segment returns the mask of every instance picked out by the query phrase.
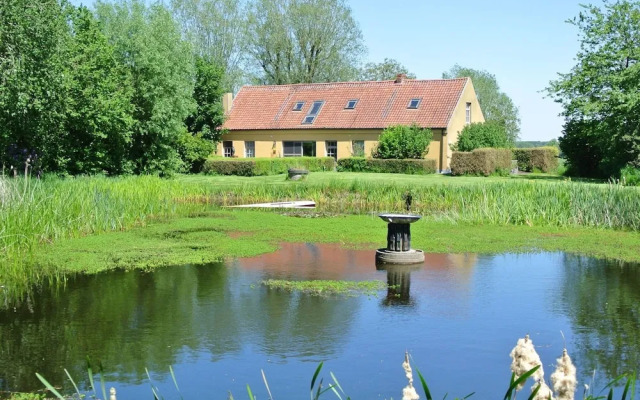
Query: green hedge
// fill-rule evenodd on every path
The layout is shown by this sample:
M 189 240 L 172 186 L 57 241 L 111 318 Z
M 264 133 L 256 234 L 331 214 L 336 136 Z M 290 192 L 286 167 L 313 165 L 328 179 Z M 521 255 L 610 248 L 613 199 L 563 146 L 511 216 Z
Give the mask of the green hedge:
M 247 158 L 243 159 L 223 158 L 211 158 L 206 161 L 203 168 L 203 172 L 209 174 L 248 176 L 255 176 L 274 175 L 286 173 L 289 168 L 301 168 L 306 169 L 312 172 L 325 171 L 331 171 L 335 170 L 336 162 L 332 157 L 299 157 L 277 158 Z
M 451 171 L 453 175 L 481 175 L 488 176 L 495 173 L 508 173 L 511 167 L 511 159 L 512 155 L 511 150 L 507 149 L 487 148 L 473 150 L 472 152 L 454 152 L 452 156 L 451 165 Z
M 557 170 L 558 166 L 558 158 L 559 150 L 555 147 L 541 147 L 537 148 L 523 148 L 513 149 L 513 155 L 517 162 L 519 171 L 533 172 L 535 169 L 545 173 Z
M 420 174 L 431 174 L 436 172 L 436 160 L 414 159 L 382 159 L 353 157 L 351 158 L 339 159 L 337 169 L 340 172 L 362 172 L 385 173 Z

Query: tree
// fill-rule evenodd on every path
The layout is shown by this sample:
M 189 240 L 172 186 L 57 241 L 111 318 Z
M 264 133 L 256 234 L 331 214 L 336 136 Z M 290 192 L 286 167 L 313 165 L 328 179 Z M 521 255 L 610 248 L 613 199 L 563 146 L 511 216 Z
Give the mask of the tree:
M 184 130 L 184 121 L 196 107 L 193 98 L 195 75 L 192 49 L 188 42 L 182 39 L 180 29 L 169 11 L 159 3 L 148 7 L 140 0 L 122 0 L 113 4 L 98 2 L 96 6 L 97 15 L 109 40 L 115 47 L 118 59 L 126 67 L 131 78 L 133 94 L 132 101 L 135 110 L 133 115 L 134 121 L 130 155 L 136 173 L 171 173 L 182 165 L 175 147 L 177 142 Z
M 27 158 L 32 159 L 38 155 L 45 170 L 54 171 L 60 170 L 65 161 L 63 156 L 65 105 L 64 73 L 65 65 L 65 54 L 69 33 L 60 0 L 45 0 L 34 2 L 27 0 L 2 1 L 0 9 L 0 158 L 2 163 L 8 167 L 22 169 Z
M 495 122 L 503 126 L 508 142 L 513 146 L 517 140 L 519 135 L 520 126 L 519 111 L 509 96 L 503 92 L 501 92 L 495 76 L 487 71 L 463 67 L 456 64 L 447 72 L 442 75 L 444 79 L 450 79 L 464 77 L 470 77 L 474 86 L 486 122 Z
M 415 74 L 410 73 L 406 67 L 394 59 L 385 58 L 383 62 L 379 63 L 375 63 L 371 62 L 366 64 L 361 70 L 359 79 L 363 81 L 374 81 L 391 80 L 395 79 L 398 74 L 405 74 L 410 79 L 416 79 Z
M 132 163 L 129 158 L 133 120 L 132 116 L 133 112 L 131 83 L 123 65 L 117 62 L 114 49 L 100 29 L 97 20 L 86 7 L 77 8 L 69 6 L 68 11 L 72 35 L 69 45 L 65 75 L 67 79 L 66 87 L 67 105 L 65 122 L 66 138 L 64 145 L 66 164 L 64 170 L 72 174 L 85 174 L 106 173 L 111 175 L 131 172 Z
M 225 73 L 223 87 L 228 90 L 233 90 L 238 88 L 242 82 L 244 75 L 242 67 L 245 60 L 246 34 L 246 24 L 244 18 L 246 11 L 241 2 L 234 0 L 171 0 L 172 10 L 177 20 L 181 25 L 184 35 L 191 43 L 197 56 L 207 59 L 223 68 Z
M 247 51 L 251 62 L 256 70 L 256 77 L 259 82 L 265 84 L 308 83 L 353 80 L 357 78 L 359 61 L 365 50 L 361 32 L 345 0 L 257 0 L 251 5 L 248 15 Z
M 625 165 L 640 166 L 640 76 L 640 0 L 621 0 L 614 2 L 605 0 L 603 9 L 593 6 L 585 6 L 578 16 L 568 22 L 578 28 L 581 47 L 576 57 L 577 63 L 568 74 L 560 74 L 559 80 L 551 81 L 546 92 L 564 107 L 565 125 L 563 135 L 560 139 L 560 149 L 566 154 L 569 170 L 581 175 L 607 177 L 618 174 Z
M 499 123 L 495 121 L 488 121 L 490 122 L 478 123 L 473 123 L 464 127 L 459 136 L 457 142 L 454 146 L 454 150 L 467 152 L 479 148 L 485 148 L 489 147 L 494 148 L 504 148 L 512 146 L 505 134 L 504 127 Z
M 385 129 L 380 136 L 378 146 L 374 152 L 372 157 L 384 159 L 418 159 L 423 158 L 428 151 L 428 147 L 433 137 L 431 130 L 426 128 L 422 128 L 415 124 L 410 126 L 402 125 L 391 126 Z

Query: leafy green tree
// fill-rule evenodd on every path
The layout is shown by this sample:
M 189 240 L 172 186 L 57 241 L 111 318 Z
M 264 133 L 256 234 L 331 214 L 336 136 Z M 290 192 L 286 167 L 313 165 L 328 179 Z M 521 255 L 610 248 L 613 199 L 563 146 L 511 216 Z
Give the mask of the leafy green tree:
M 196 103 L 196 108 L 192 114 L 186 119 L 186 124 L 190 132 L 194 134 L 201 132 L 204 138 L 215 142 L 220 140 L 221 134 L 220 127 L 224 121 L 224 111 L 222 105 L 222 96 L 225 91 L 223 87 L 224 68 L 213 62 L 207 61 L 205 58 L 197 56 L 195 61 L 196 75 L 193 97 Z
M 250 7 L 248 15 L 247 51 L 249 56 L 249 61 L 257 71 L 255 76 L 259 82 L 266 84 L 307 83 L 316 82 L 347 81 L 356 79 L 358 75 L 358 65 L 365 49 L 361 32 L 345 0 L 256 0 Z
M 605 0 L 602 8 L 590 5 L 569 22 L 578 28 L 581 48 L 576 57 L 577 63 L 569 73 L 561 74 L 558 80 L 552 81 L 546 91 L 564 108 L 565 125 L 563 135 L 560 139 L 560 147 L 566 156 L 569 170 L 580 175 L 606 177 L 617 174 L 625 165 L 640 166 L 640 68 L 640 0 L 621 0 L 613 2 Z
M 69 6 L 68 10 L 72 31 L 72 37 L 69 41 L 68 60 L 65 76 L 67 77 L 67 109 L 65 121 L 66 132 L 64 150 L 66 162 L 65 171 L 72 174 L 84 174 L 106 173 L 111 175 L 131 172 L 131 162 L 129 156 L 133 121 L 132 117 L 133 109 L 131 102 L 132 90 L 125 67 L 117 62 L 114 49 L 100 29 L 97 20 L 86 7 L 77 8 Z
M 378 145 L 373 154 L 373 157 L 384 159 L 418 159 L 422 158 L 427 154 L 429 145 L 433 137 L 432 131 L 426 128 L 422 128 L 415 124 L 410 126 L 402 125 L 391 126 L 385 129 L 380 136 Z
M 136 173 L 156 173 L 167 174 L 177 170 L 182 165 L 175 146 L 184 129 L 184 121 L 196 107 L 193 98 L 195 75 L 192 48 L 182 37 L 180 28 L 169 11 L 160 2 L 148 7 L 140 0 L 121 0 L 116 3 L 97 2 L 96 7 L 97 16 L 104 28 L 104 32 L 115 47 L 118 60 L 127 68 L 132 83 L 134 112 L 133 116 L 134 120 L 130 155 Z
M 496 77 L 492 74 L 486 71 L 463 67 L 459 65 L 454 65 L 451 69 L 442 75 L 444 79 L 450 79 L 464 77 L 470 77 L 476 92 L 484 117 L 486 122 L 495 122 L 503 126 L 508 142 L 513 146 L 518 138 L 520 130 L 520 124 L 519 111 L 509 96 L 500 90 Z
M 473 123 L 464 127 L 459 136 L 457 142 L 454 146 L 454 150 L 459 151 L 471 151 L 478 148 L 485 148 L 489 147 L 494 148 L 504 148 L 509 147 L 513 144 L 508 141 L 504 128 L 501 124 L 495 121 L 489 121 L 491 122 L 477 123 Z
M 379 63 L 375 63 L 371 62 L 366 64 L 361 70 L 359 79 L 365 81 L 371 81 L 394 80 L 398 74 L 405 74 L 410 79 L 416 79 L 415 74 L 410 73 L 406 67 L 396 60 L 394 59 L 385 58 L 383 62 Z
M 186 37 L 191 43 L 196 54 L 222 67 L 224 72 L 223 87 L 228 90 L 237 89 L 241 84 L 245 75 L 242 69 L 245 59 L 246 38 L 245 7 L 242 2 L 234 0 L 171 0 L 172 10 Z
M 0 158 L 6 167 L 22 168 L 28 156 L 31 160 L 37 153 L 45 170 L 54 171 L 60 170 L 65 162 L 63 154 L 65 132 L 64 127 L 66 102 L 64 84 L 65 54 L 69 33 L 61 3 L 57 0 L 44 0 L 35 2 L 28 0 L 2 1 L 0 8 Z

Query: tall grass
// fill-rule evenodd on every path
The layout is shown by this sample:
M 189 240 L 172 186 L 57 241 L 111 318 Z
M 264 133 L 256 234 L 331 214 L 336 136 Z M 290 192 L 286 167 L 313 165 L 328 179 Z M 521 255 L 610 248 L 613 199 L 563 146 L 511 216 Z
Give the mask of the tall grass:
M 329 212 L 350 213 L 366 213 L 386 211 L 402 211 L 405 207 L 403 196 L 406 192 L 411 192 L 413 200 L 411 211 L 438 220 L 460 222 L 525 225 L 591 227 L 636 230 L 640 229 L 640 190 L 616 184 L 596 185 L 572 182 L 550 183 L 522 182 L 492 182 L 472 184 L 463 186 L 441 185 L 414 187 L 395 183 L 350 182 L 335 181 L 324 184 L 261 185 L 251 183 L 232 187 L 208 187 L 206 197 L 210 202 L 223 206 L 274 201 L 310 199 L 316 201 L 319 209 Z
M 213 185 L 206 181 L 190 182 L 161 179 L 152 175 L 120 178 L 84 177 L 67 179 L 49 178 L 42 180 L 20 177 L 12 179 L 0 178 L 0 247 L 3 255 L 0 259 L 0 301 L 17 297 L 30 285 L 59 277 L 54 270 L 47 270 L 31 265 L 29 258 L 36 247 L 60 239 L 107 231 L 122 230 L 144 223 L 150 219 L 184 215 L 195 209 L 201 210 L 203 205 L 226 206 L 275 201 L 311 199 L 317 203 L 320 212 L 357 214 L 385 212 L 402 212 L 405 208 L 405 193 L 411 192 L 413 200 L 411 211 L 433 220 L 502 225 L 510 224 L 521 225 L 592 227 L 640 231 L 640 188 L 622 186 L 617 184 L 597 185 L 572 182 L 546 183 L 515 181 L 486 181 L 465 185 L 450 185 L 438 184 L 415 187 L 404 183 L 360 181 L 294 182 L 276 185 L 254 182 L 235 185 Z
M 3 256 L 0 260 L 0 299 L 14 297 L 31 283 L 37 283 L 47 278 L 56 278 L 55 271 L 42 270 L 29 265 L 29 257 L 35 247 L 62 238 L 74 237 L 93 233 L 125 229 L 138 224 L 142 224 L 150 218 L 167 217 L 173 215 L 186 207 L 178 207 L 176 200 L 191 197 L 185 191 L 185 187 L 175 182 L 149 176 L 119 178 L 89 177 L 70 179 L 49 178 L 44 180 L 28 178 L 0 179 L 0 246 Z

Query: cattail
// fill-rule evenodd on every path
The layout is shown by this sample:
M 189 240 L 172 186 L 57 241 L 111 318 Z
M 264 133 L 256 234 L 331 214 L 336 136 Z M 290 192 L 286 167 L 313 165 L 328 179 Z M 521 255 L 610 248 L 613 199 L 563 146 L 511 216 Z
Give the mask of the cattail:
M 562 357 L 557 360 L 557 366 L 555 372 L 550 376 L 554 391 L 558 394 L 557 400 L 573 400 L 575 392 L 577 386 L 576 369 L 569 356 L 566 349 L 564 349 Z
M 410 366 L 409 360 L 409 356 L 408 352 L 405 352 L 405 359 L 402 365 L 405 371 L 406 377 L 408 380 L 408 384 L 403 390 L 403 395 L 402 400 L 419 400 L 419 396 L 413 386 L 413 381 L 412 370 Z
M 516 379 L 536 366 L 540 366 L 533 376 L 534 380 L 540 382 L 544 382 L 544 373 L 539 355 L 536 352 L 531 339 L 526 334 L 525 338 L 522 338 L 517 341 L 517 345 L 511 351 L 510 356 L 512 359 L 511 370 L 515 375 L 515 379 Z M 517 389 L 520 390 L 523 386 L 522 382 Z
M 544 379 L 543 379 L 532 386 L 532 392 L 536 387 L 540 386 L 540 388 L 533 399 L 534 400 L 553 400 L 553 393 L 549 387 L 545 382 Z

